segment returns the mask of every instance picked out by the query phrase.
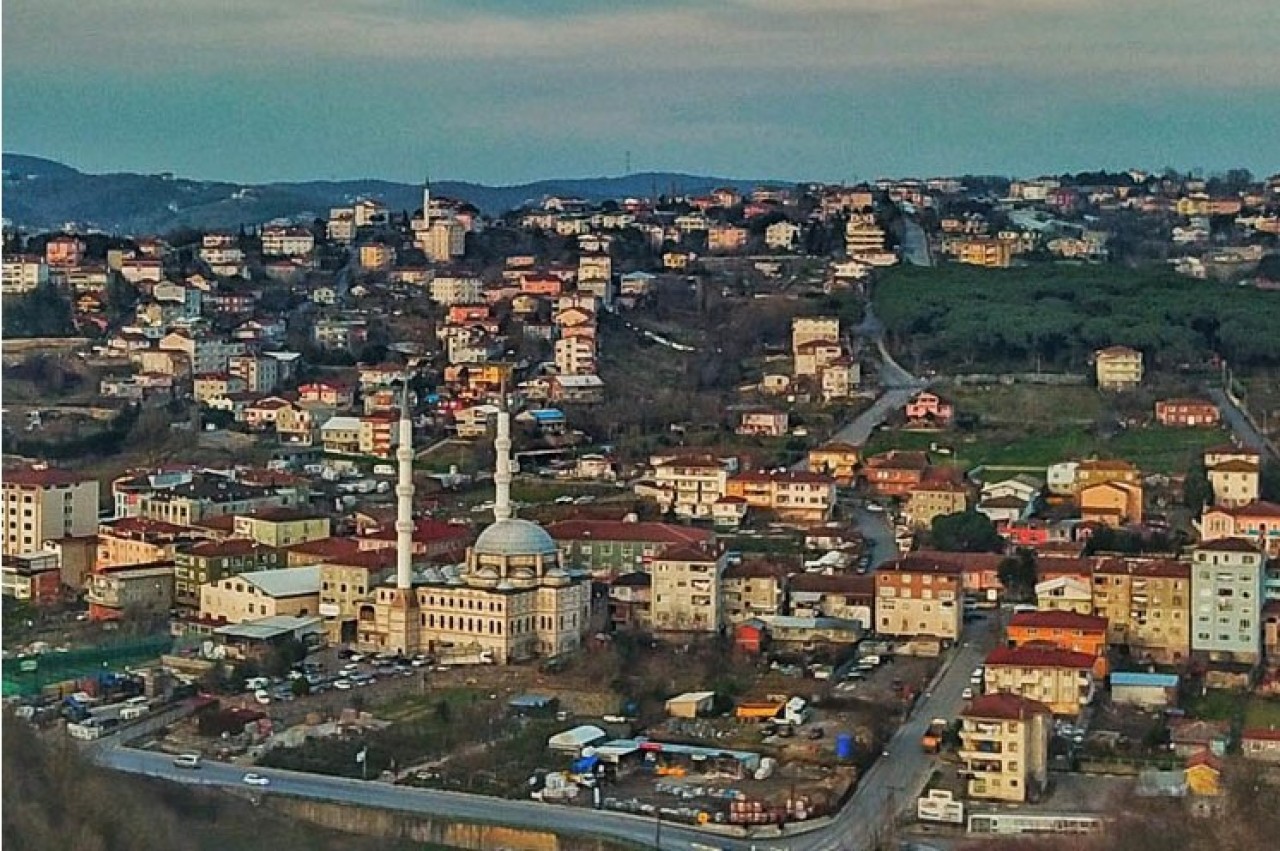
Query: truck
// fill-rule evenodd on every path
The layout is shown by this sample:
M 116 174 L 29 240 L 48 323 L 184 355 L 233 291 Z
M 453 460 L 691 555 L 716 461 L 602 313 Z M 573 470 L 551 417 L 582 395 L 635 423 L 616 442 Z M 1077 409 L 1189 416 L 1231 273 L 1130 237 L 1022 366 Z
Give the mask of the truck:
M 946 719 L 940 718 L 933 718 L 922 737 L 922 748 L 926 753 L 935 754 L 940 752 L 948 726 Z

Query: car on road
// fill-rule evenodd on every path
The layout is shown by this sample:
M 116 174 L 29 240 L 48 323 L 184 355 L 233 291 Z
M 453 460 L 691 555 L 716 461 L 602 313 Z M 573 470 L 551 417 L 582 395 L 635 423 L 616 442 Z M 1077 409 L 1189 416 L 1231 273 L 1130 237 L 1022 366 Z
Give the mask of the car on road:
M 174 758 L 173 763 L 175 767 L 190 769 L 199 769 L 201 766 L 201 757 L 197 754 L 182 754 Z
M 962 692 L 961 696 L 963 700 L 968 701 L 973 699 L 974 695 L 973 689 L 967 686 Z
M 337 679 L 331 686 L 336 690 L 349 690 L 354 687 L 352 682 L 346 679 Z
M 243 782 L 246 784 L 260 787 L 269 785 L 270 781 L 267 777 L 254 773 L 246 773 L 243 778 Z
M 881 513 L 885 511 L 885 507 L 877 503 L 869 502 L 865 504 L 865 510 L 876 513 Z

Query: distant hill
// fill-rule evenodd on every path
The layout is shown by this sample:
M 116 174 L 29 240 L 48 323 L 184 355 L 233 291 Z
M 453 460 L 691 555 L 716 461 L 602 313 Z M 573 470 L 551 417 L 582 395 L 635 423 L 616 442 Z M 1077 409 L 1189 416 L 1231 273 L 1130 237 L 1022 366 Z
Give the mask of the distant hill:
M 57 162 L 28 155 L 4 153 L 3 216 L 16 226 L 31 230 L 61 228 L 65 223 L 120 234 L 164 233 L 181 227 L 224 228 L 258 224 L 278 218 L 326 217 L 329 209 L 365 196 L 378 198 L 394 211 L 419 209 L 422 186 L 372 179 L 251 184 L 191 180 L 162 174 L 87 174 Z M 433 181 L 432 193 L 467 201 L 492 216 L 553 195 L 570 195 L 593 201 L 676 192 L 699 194 L 723 185 L 748 190 L 763 183 L 786 183 L 659 172 L 616 177 L 552 179 L 516 186 L 493 186 L 457 181 Z

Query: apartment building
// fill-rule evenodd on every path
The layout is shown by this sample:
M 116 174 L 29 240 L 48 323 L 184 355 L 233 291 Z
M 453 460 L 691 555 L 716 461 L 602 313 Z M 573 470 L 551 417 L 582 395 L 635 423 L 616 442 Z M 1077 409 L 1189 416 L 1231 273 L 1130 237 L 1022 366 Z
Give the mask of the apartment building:
M 358 258 L 361 269 L 368 271 L 386 271 L 394 264 L 396 256 L 396 249 L 392 246 L 380 243 L 367 243 L 359 246 Z
M 721 585 L 721 603 L 725 625 L 735 626 L 749 619 L 759 617 L 770 617 L 782 614 L 784 606 L 784 582 L 794 566 L 766 559 L 749 559 L 726 567 L 723 573 Z
M 904 510 L 908 525 L 915 529 L 928 529 L 937 517 L 964 512 L 969 507 L 969 490 L 963 484 L 944 478 L 934 480 L 926 479 L 908 491 Z
M 137 516 L 184 526 L 191 526 L 214 517 L 222 517 L 269 508 L 295 506 L 307 500 L 307 490 L 304 484 L 258 484 L 212 473 L 200 473 L 186 481 L 168 488 L 147 490 L 136 494 L 137 502 Z
M 735 431 L 738 435 L 770 437 L 781 437 L 787 435 L 789 424 L 789 415 L 785 412 L 760 409 L 741 412 L 738 425 Z
M 1077 495 L 1081 519 L 1087 522 L 1094 522 L 1115 528 L 1128 524 L 1138 524 L 1142 522 L 1144 510 L 1144 493 L 1141 485 L 1120 481 L 1108 481 L 1082 487 Z
M 432 300 L 442 305 L 450 307 L 457 305 L 476 304 L 484 301 L 484 287 L 481 279 L 473 275 L 449 274 L 451 275 L 438 275 L 432 279 L 429 288 Z
M 1014 242 L 1005 239 L 988 237 L 972 237 L 974 238 L 952 240 L 948 246 L 959 263 L 987 268 L 1008 268 L 1012 263 L 1014 251 Z
M 651 609 L 654 629 L 660 631 L 717 633 L 726 624 L 722 605 L 722 578 L 727 565 L 726 555 L 715 555 L 691 546 L 677 546 L 667 550 L 652 562 Z
M 749 508 L 774 512 L 783 521 L 811 524 L 825 522 L 836 502 L 836 488 L 834 479 L 821 474 L 793 471 L 740 473 L 727 480 L 725 496 L 743 498 Z
M 1051 646 L 1061 650 L 1085 654 L 1095 658 L 1106 657 L 1108 650 L 1108 620 L 1104 617 L 1071 611 L 1050 610 L 1017 613 L 1011 619 L 1007 628 L 1007 640 L 1010 647 L 1039 646 Z
M 558 545 L 563 565 L 588 571 L 594 577 L 603 579 L 645 569 L 667 548 L 692 546 L 709 551 L 714 542 L 714 534 L 708 529 L 665 523 L 574 519 L 548 525 L 546 531 Z
M 263 228 L 260 235 L 263 255 L 273 257 L 298 257 L 308 255 L 314 250 L 314 237 L 310 231 L 301 227 L 272 226 Z
M 97 531 L 98 519 L 99 484 L 95 479 L 67 470 L 45 466 L 5 471 L 3 477 L 4 526 L 3 555 L 13 555 L 42 550 L 45 541 L 94 535 Z
M 597 360 L 595 340 L 589 337 L 572 336 L 559 338 L 554 344 L 554 359 L 558 373 L 562 375 L 594 375 L 597 371 Z
M 174 560 L 178 547 L 198 542 L 199 534 L 187 527 L 165 522 L 134 517 L 125 517 L 99 524 L 98 529 L 94 567 L 99 570 L 112 567 L 142 564 Z
M 1111 346 L 1094 352 L 1097 387 L 1102 390 L 1119 392 L 1133 390 L 1140 386 L 1144 374 L 1143 355 L 1140 351 L 1124 346 Z
M 699 458 L 682 458 L 666 460 L 654 466 L 654 486 L 659 496 L 659 503 L 664 511 L 673 511 L 677 516 L 695 519 L 710 519 L 716 502 L 727 494 L 728 473 L 719 461 L 709 457 Z
M 0 274 L 0 287 L 4 295 L 19 295 L 30 292 L 49 281 L 49 267 L 45 260 L 37 255 L 14 254 L 5 256 Z
M 1255 460 L 1229 459 L 1206 468 L 1207 476 L 1213 492 L 1213 505 L 1229 508 L 1238 508 L 1259 500 L 1261 485 L 1261 465 Z
M 91 620 L 114 620 L 129 615 L 166 615 L 173 606 L 174 568 L 170 561 L 155 564 L 117 567 L 94 572 L 86 578 L 86 597 L 89 604 L 89 616 Z
M 283 548 L 330 537 L 330 518 L 309 511 L 295 508 L 270 508 L 235 516 L 233 532 L 236 536 L 250 539 L 270 548 Z
M 1091 615 L 1093 603 L 1091 583 L 1086 579 L 1073 576 L 1057 576 L 1037 583 L 1035 589 L 1037 609 L 1043 612 L 1054 611 L 1071 612 L 1084 615 Z
M 793 355 L 803 345 L 810 342 L 838 343 L 840 339 L 840 322 L 838 317 L 814 316 L 799 316 L 792 319 L 792 349 Z
M 866 459 L 865 468 L 863 474 L 871 491 L 878 496 L 897 497 L 905 497 L 911 490 L 923 481 L 929 466 L 927 453 L 914 451 L 891 450 Z
M 1253 663 L 1259 661 L 1262 650 L 1262 608 L 1265 602 L 1264 583 L 1266 560 L 1261 551 L 1250 541 L 1238 538 L 1224 538 L 1200 544 L 1193 552 L 1191 582 L 1194 603 L 1191 628 L 1191 647 L 1193 651 L 1207 653 L 1211 660 Z
M 1148 658 L 1159 663 L 1176 663 L 1185 661 L 1190 651 L 1191 565 L 1166 559 L 1138 560 L 1140 559 L 1105 559 L 1094 566 L 1093 578 L 1094 613 L 1108 620 L 1108 641 L 1113 645 L 1127 646 L 1132 656 L 1138 659 Z
M 975 699 L 962 714 L 960 759 L 968 778 L 967 791 L 970 798 L 1014 802 L 1037 801 L 1045 789 L 1048 776 L 1048 751 L 1052 725 L 1052 711 L 1043 703 L 1013 694 L 988 694 Z
M 874 575 L 853 575 L 841 574 L 825 575 L 805 572 L 791 576 L 788 582 L 787 592 L 789 613 L 795 616 L 813 618 L 833 618 L 861 623 L 865 631 L 872 631 L 875 622 L 874 615 L 876 592 L 876 580 Z
M 416 237 L 417 245 L 433 263 L 447 263 L 452 260 L 465 255 L 466 228 L 461 222 L 451 218 L 441 218 L 432 221 L 428 227 L 419 231 Z
M 961 567 L 955 563 L 924 560 L 898 560 L 876 570 L 875 631 L 883 635 L 932 639 L 947 643 L 957 640 L 962 629 L 963 580 Z
M 810 450 L 808 454 L 808 466 L 811 471 L 825 474 L 832 477 L 838 485 L 847 487 L 853 484 L 861 457 L 861 452 L 859 448 L 850 444 L 837 441 L 825 444 Z
M 1095 696 L 1094 669 L 1098 659 L 1093 655 L 1062 650 L 1023 646 L 1015 648 L 1002 647 L 992 651 L 984 662 L 984 693 L 989 694 L 1011 694 L 1043 703 L 1055 714 L 1075 718 Z
M 276 569 L 285 565 L 285 560 L 279 551 L 247 538 L 234 538 L 221 541 L 209 541 L 182 548 L 174 556 L 174 596 L 178 606 L 199 607 L 201 600 L 201 586 L 220 583 L 223 579 L 245 573 Z

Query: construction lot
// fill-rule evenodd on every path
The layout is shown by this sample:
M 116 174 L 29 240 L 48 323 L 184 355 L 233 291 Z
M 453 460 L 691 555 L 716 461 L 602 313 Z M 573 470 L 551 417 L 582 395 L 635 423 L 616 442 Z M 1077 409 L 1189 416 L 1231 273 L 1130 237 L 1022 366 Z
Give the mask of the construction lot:
M 366 685 L 285 699 L 275 684 L 269 704 L 249 693 L 228 697 L 146 744 L 171 753 L 197 753 L 238 762 L 414 785 L 643 813 L 677 821 L 751 824 L 810 819 L 835 809 L 861 773 L 869 767 L 937 667 L 938 660 L 881 656 L 879 664 L 857 668 L 855 656 L 834 667 L 765 662 L 715 644 L 670 645 L 598 638 L 591 649 L 563 667 L 548 665 L 451 667 L 391 665 L 387 660 L 345 661 L 328 652 L 320 669 L 338 674 L 346 665 Z M 668 717 L 666 701 L 686 691 L 707 696 L 695 717 Z M 568 749 L 548 747 L 554 739 L 583 728 L 594 732 L 589 744 Z M 804 712 L 787 723 L 760 717 L 760 706 L 781 710 L 797 701 Z

